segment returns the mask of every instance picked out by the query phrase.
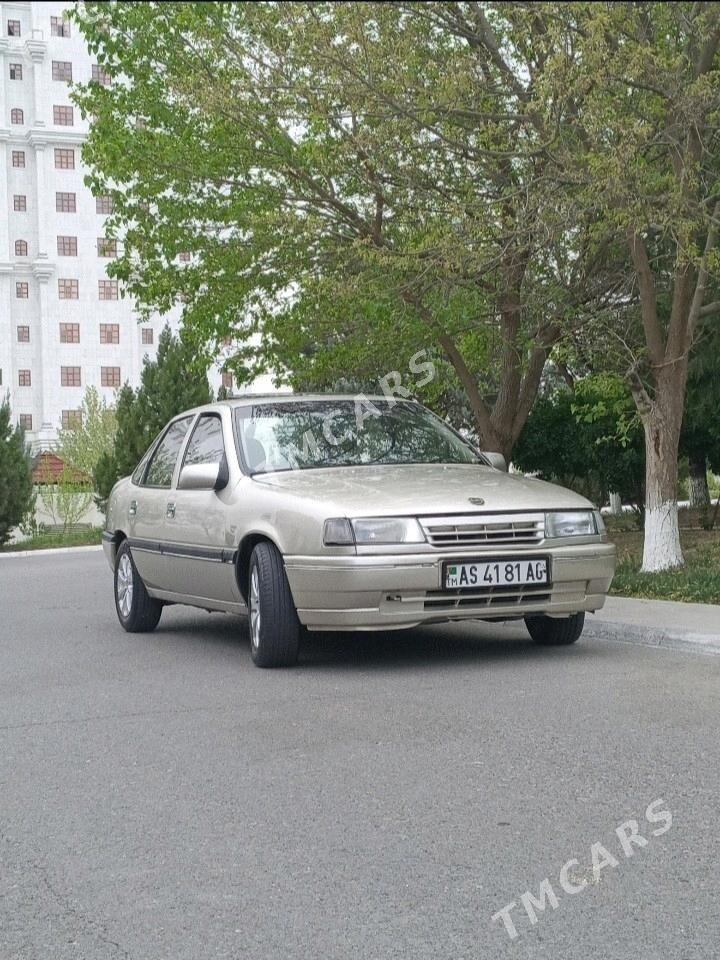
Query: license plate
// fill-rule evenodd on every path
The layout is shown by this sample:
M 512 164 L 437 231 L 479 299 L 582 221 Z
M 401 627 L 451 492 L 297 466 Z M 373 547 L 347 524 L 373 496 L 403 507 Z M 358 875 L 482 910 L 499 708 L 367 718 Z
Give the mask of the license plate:
M 549 584 L 549 567 L 547 558 L 507 558 L 478 562 L 447 563 L 444 569 L 444 589 L 479 589 L 503 586 L 544 585 Z

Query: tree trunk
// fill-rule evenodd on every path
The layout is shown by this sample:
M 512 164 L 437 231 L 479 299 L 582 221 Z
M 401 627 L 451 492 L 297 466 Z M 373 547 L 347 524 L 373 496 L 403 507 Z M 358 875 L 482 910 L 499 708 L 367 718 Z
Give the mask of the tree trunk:
M 690 469 L 689 480 L 689 503 L 691 508 L 703 510 L 708 508 L 710 503 L 710 498 L 707 480 L 707 463 L 705 455 L 699 456 L 691 456 L 689 465 Z
M 617 516 L 622 515 L 622 502 L 620 494 L 613 492 L 611 492 L 609 496 L 611 514 Z
M 678 397 L 673 390 L 671 396 L 656 399 L 643 418 L 646 455 L 646 502 L 644 546 L 642 572 L 658 572 L 682 566 L 684 562 L 679 535 L 677 495 L 678 469 L 678 451 L 683 394 Z

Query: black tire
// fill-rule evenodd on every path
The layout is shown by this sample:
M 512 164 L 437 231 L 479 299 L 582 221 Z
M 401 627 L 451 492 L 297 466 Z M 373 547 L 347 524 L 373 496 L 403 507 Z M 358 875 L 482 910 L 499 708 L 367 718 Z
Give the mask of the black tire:
M 127 541 L 123 541 L 117 551 L 115 564 L 114 585 L 114 593 L 116 612 L 121 625 L 127 632 L 136 633 L 149 632 L 155 629 L 160 619 L 164 604 L 159 600 L 150 597 L 136 568 Z M 131 588 L 129 602 L 126 593 L 121 595 L 122 587 L 129 576 L 131 581 Z
M 538 644 L 551 646 L 560 645 L 568 645 L 576 642 L 582 634 L 585 616 L 583 611 L 566 618 L 558 619 L 542 615 L 525 617 L 526 626 L 533 640 Z
M 254 547 L 250 560 L 248 582 L 248 612 L 252 659 L 257 667 L 270 668 L 293 666 L 297 661 L 301 628 L 285 571 L 282 556 L 274 545 L 268 542 L 260 542 Z

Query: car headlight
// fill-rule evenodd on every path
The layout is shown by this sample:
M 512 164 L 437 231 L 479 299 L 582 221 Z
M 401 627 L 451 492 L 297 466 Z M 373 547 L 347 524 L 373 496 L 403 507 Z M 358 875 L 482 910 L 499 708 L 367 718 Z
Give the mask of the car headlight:
M 334 518 L 326 521 L 324 531 L 324 545 L 354 545 L 421 543 L 425 541 L 425 536 L 417 520 L 413 518 L 377 518 L 349 520 L 345 518 Z
M 595 511 L 556 511 L 545 514 L 545 538 L 557 539 L 580 536 L 594 536 L 600 532 L 597 525 Z

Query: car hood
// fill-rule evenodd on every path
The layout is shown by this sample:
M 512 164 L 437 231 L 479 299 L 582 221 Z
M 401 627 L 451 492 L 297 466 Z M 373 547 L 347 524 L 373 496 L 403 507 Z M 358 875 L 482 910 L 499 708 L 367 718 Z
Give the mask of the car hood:
M 469 464 L 411 464 L 401 465 L 378 464 L 365 466 L 324 468 L 254 475 L 254 481 L 290 495 L 323 502 L 340 516 L 417 515 L 586 508 L 593 506 L 583 497 L 562 487 L 518 474 L 508 474 L 483 465 Z M 485 500 L 484 504 L 471 503 L 469 497 Z

